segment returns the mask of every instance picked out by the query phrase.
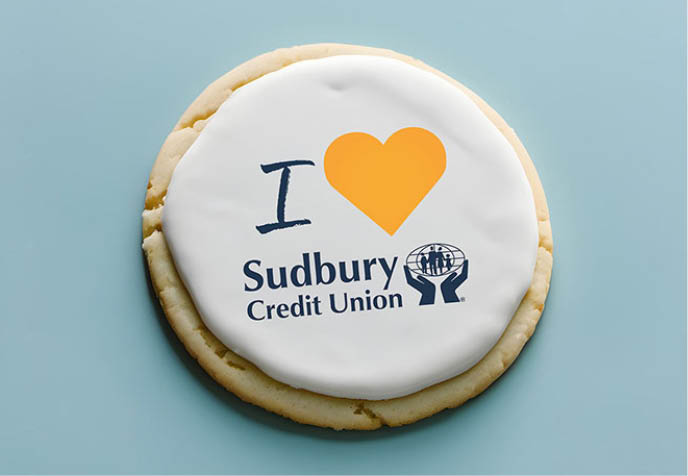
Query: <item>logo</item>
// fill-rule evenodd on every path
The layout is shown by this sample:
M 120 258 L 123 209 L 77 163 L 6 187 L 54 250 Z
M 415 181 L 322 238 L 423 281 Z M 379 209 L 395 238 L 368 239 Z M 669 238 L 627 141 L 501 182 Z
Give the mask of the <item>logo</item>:
M 265 266 L 260 258 L 246 261 L 243 270 L 245 278 L 244 291 L 250 293 L 260 292 L 263 297 L 251 300 L 247 307 L 247 316 L 254 321 L 340 314 L 373 311 L 402 309 L 404 305 L 403 291 L 393 289 L 393 277 L 400 261 L 398 256 L 388 257 L 380 256 L 332 262 L 324 258 L 320 251 L 302 253 L 300 261 L 290 266 Z M 455 246 L 443 243 L 432 243 L 415 248 L 406 258 L 403 268 L 406 282 L 421 295 L 419 305 L 435 304 L 436 282 L 440 283 L 441 294 L 445 303 L 465 302 L 465 298 L 457 296 L 456 291 L 468 278 L 468 261 L 462 250 Z M 268 297 L 274 290 L 295 288 L 298 294 L 290 301 L 275 302 Z M 350 286 L 361 282 L 365 287 L 364 292 L 354 295 Z M 331 286 L 336 289 L 322 297 L 316 288 L 327 288 Z
M 432 243 L 415 248 L 407 257 L 404 269 L 406 281 L 413 288 L 421 293 L 420 305 L 435 304 L 436 284 L 432 281 L 439 277 L 444 277 L 440 285 L 441 292 L 445 303 L 462 302 L 466 300 L 457 296 L 456 291 L 466 280 L 468 276 L 468 261 L 462 250 L 455 246 L 442 243 Z

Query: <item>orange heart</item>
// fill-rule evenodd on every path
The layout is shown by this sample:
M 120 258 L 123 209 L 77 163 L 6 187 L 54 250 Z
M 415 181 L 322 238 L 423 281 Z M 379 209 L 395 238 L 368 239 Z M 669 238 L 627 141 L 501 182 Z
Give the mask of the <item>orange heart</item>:
M 325 174 L 330 185 L 389 234 L 393 235 L 418 205 L 444 173 L 446 166 L 446 154 L 442 142 L 430 131 L 417 127 L 403 128 L 391 135 L 384 144 L 371 135 L 360 132 L 347 133 L 334 140 L 327 149 L 324 160 Z

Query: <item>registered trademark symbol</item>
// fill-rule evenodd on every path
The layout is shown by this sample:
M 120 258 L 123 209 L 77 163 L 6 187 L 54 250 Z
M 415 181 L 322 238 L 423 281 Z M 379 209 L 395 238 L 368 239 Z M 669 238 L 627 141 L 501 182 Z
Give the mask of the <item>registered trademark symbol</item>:
M 466 300 L 466 298 L 465 297 L 461 297 L 460 300 L 460 302 L 465 302 Z

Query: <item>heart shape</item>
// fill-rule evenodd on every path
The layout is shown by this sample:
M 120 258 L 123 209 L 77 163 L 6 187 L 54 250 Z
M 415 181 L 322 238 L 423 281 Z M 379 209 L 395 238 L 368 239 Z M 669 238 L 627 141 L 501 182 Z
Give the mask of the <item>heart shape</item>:
M 444 173 L 446 166 L 446 154 L 442 142 L 430 131 L 417 127 L 410 127 L 399 130 L 390 136 L 384 144 L 371 135 L 360 132 L 347 133 L 334 140 L 329 146 L 325 154 L 324 163 L 325 174 L 330 185 L 389 234 L 393 235 L 418 205 Z

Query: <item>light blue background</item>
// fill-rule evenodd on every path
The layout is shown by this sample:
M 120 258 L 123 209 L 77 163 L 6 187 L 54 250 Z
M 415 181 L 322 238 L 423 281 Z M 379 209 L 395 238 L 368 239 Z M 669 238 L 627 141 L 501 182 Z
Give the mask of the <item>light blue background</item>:
M 0 209 L 0 472 L 19 473 L 273 473 L 684 473 L 686 469 L 686 287 L 685 5 L 683 1 L 509 1 L 423 2 L 146 2 L 99 5 L 95 2 L 6 2 L 0 16 Z M 301 426 L 239 401 L 212 381 L 185 352 L 168 327 L 149 288 L 141 251 L 140 217 L 148 175 L 160 145 L 184 109 L 208 83 L 242 61 L 277 47 L 323 41 L 345 42 L 391 48 L 425 60 L 478 92 L 517 130 L 536 163 L 549 200 L 555 236 L 555 267 L 550 295 L 541 324 L 513 368 L 481 396 L 460 408 L 407 427 L 370 433 L 338 432 Z

